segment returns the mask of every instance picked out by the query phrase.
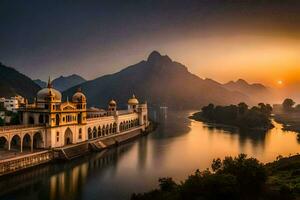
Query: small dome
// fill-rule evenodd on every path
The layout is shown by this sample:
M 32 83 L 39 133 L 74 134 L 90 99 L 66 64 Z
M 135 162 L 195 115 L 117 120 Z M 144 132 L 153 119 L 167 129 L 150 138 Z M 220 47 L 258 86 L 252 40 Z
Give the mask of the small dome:
M 37 94 L 37 101 L 39 102 L 48 101 L 50 96 L 54 98 L 54 101 L 61 101 L 61 97 L 62 97 L 61 93 L 57 90 L 53 88 L 51 83 L 50 76 L 48 82 L 48 83 L 46 88 L 41 89 Z
M 86 97 L 82 92 L 80 88 L 79 88 L 77 92 L 73 95 L 72 100 L 72 102 L 85 102 L 86 101 Z
M 128 102 L 129 105 L 135 105 L 139 104 L 139 102 L 135 96 L 134 94 L 132 97 L 132 98 L 129 99 Z
M 109 106 L 116 106 L 116 101 L 112 99 L 109 103 Z
M 52 88 L 46 87 L 48 88 L 44 88 L 40 90 L 37 94 L 37 101 L 39 102 L 43 101 L 47 101 L 51 95 L 52 96 L 53 96 L 55 101 L 61 101 L 61 97 L 62 97 L 61 93 L 59 91 Z

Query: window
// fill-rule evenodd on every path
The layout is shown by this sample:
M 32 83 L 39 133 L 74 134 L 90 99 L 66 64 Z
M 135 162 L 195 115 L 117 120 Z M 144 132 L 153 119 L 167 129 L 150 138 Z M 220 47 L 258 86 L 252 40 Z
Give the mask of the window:
M 59 142 L 59 132 L 57 132 L 56 135 L 56 141 Z
M 78 139 L 82 139 L 82 129 L 80 127 L 79 130 Z

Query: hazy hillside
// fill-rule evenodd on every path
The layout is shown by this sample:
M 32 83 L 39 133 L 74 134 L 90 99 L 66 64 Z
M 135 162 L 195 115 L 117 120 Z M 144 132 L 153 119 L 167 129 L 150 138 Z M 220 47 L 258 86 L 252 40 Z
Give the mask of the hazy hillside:
M 39 79 L 34 79 L 36 80 L 32 80 L 37 84 L 42 88 L 44 88 L 48 85 L 47 84 L 46 82 Z
M 8 97 L 13 96 L 18 94 L 31 100 L 36 96 L 36 94 L 40 89 L 39 85 L 38 85 L 28 77 L 23 74 L 10 67 L 8 67 L 0 63 L 0 97 Z
M 239 92 L 233 92 L 226 89 L 220 84 L 213 83 L 209 80 L 204 80 L 195 75 L 190 73 L 185 66 L 177 62 L 172 61 L 168 56 L 161 56 L 158 52 L 154 51 L 149 56 L 147 60 L 128 67 L 114 74 L 103 76 L 93 80 L 83 83 L 79 85 L 87 97 L 89 105 L 106 106 L 108 101 L 112 98 L 116 99 L 122 107 L 126 104 L 127 100 L 133 93 L 142 101 L 147 100 L 151 106 L 162 105 L 179 108 L 199 108 L 201 106 L 211 102 L 218 104 L 222 104 L 237 103 L 241 101 L 249 102 L 249 98 Z M 64 97 L 69 96 L 70 98 L 78 86 L 76 86 L 64 92 Z
M 64 91 L 72 87 L 82 83 L 86 81 L 85 79 L 78 75 L 74 74 L 73 75 L 67 76 L 61 76 L 53 80 L 52 83 L 53 87 L 59 90 L 60 91 Z M 46 82 L 39 79 L 35 80 L 34 80 L 39 86 L 43 88 L 46 87 L 47 83 Z
M 231 91 L 235 91 L 240 92 L 251 97 L 252 100 L 256 103 L 263 102 L 267 102 L 274 101 L 274 95 L 272 89 L 268 88 L 265 86 L 261 84 L 257 83 L 250 84 L 244 80 L 243 79 L 239 79 L 236 81 L 231 81 L 223 85 L 225 88 Z
M 57 78 L 52 81 L 53 87 L 54 87 L 60 91 L 64 91 L 72 87 L 82 83 L 86 81 L 85 79 L 78 75 L 74 74 L 73 75 L 67 76 L 61 76 Z

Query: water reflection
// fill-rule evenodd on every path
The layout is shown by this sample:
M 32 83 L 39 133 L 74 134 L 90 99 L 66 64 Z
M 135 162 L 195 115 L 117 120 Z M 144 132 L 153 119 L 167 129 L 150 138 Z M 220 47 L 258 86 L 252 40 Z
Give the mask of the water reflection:
M 229 155 L 236 155 L 240 153 L 245 153 L 251 156 L 257 157 L 261 161 L 266 162 L 274 160 L 279 154 L 286 155 L 297 153 L 300 149 L 296 139 L 296 134 L 289 132 L 283 132 L 280 125 L 275 123 L 275 128 L 267 132 L 260 133 L 255 131 L 247 132 L 238 132 L 238 130 L 228 127 L 215 126 L 194 121 L 187 118 L 191 113 L 189 112 L 168 112 L 168 116 L 166 120 L 162 121 L 156 131 L 146 136 L 120 147 L 94 154 L 69 162 L 54 163 L 41 166 L 35 168 L 16 175 L 8 176 L 0 179 L 0 199 L 15 200 L 22 199 L 28 199 L 33 200 L 40 199 L 47 200 L 66 199 L 70 200 L 117 199 L 128 199 L 133 192 L 142 192 L 152 189 L 157 186 L 157 181 L 159 177 L 168 176 L 174 177 L 177 181 L 184 179 L 187 175 L 192 173 L 198 168 L 202 170 L 210 166 L 212 159 Z

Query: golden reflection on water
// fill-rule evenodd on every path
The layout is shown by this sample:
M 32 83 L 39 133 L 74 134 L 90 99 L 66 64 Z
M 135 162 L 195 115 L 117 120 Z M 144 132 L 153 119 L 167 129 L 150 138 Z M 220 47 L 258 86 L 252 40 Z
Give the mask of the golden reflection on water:
M 257 158 L 263 162 L 268 162 L 272 161 L 279 155 L 287 156 L 290 154 L 295 154 L 299 152 L 300 146 L 296 138 L 296 134 L 292 132 L 285 132 L 281 130 L 281 125 L 274 122 L 275 127 L 266 133 L 258 132 L 239 132 L 235 129 L 210 125 L 188 119 L 189 113 L 170 113 L 167 121 L 161 123 L 156 131 L 146 136 L 140 138 L 132 142 L 107 151 L 93 154 L 73 161 L 42 166 L 35 169 L 4 180 L 0 181 L 0 200 L 3 192 L 11 195 L 8 199 L 23 199 L 27 195 L 30 200 L 39 199 L 52 200 L 61 199 L 65 200 L 82 199 L 86 200 L 99 199 L 128 199 L 131 193 L 136 192 L 143 192 L 157 187 L 157 181 L 159 177 L 171 177 L 180 182 L 197 169 L 203 170 L 210 167 L 211 162 L 215 158 L 223 158 L 230 155 L 234 156 L 240 153 L 244 153 Z

